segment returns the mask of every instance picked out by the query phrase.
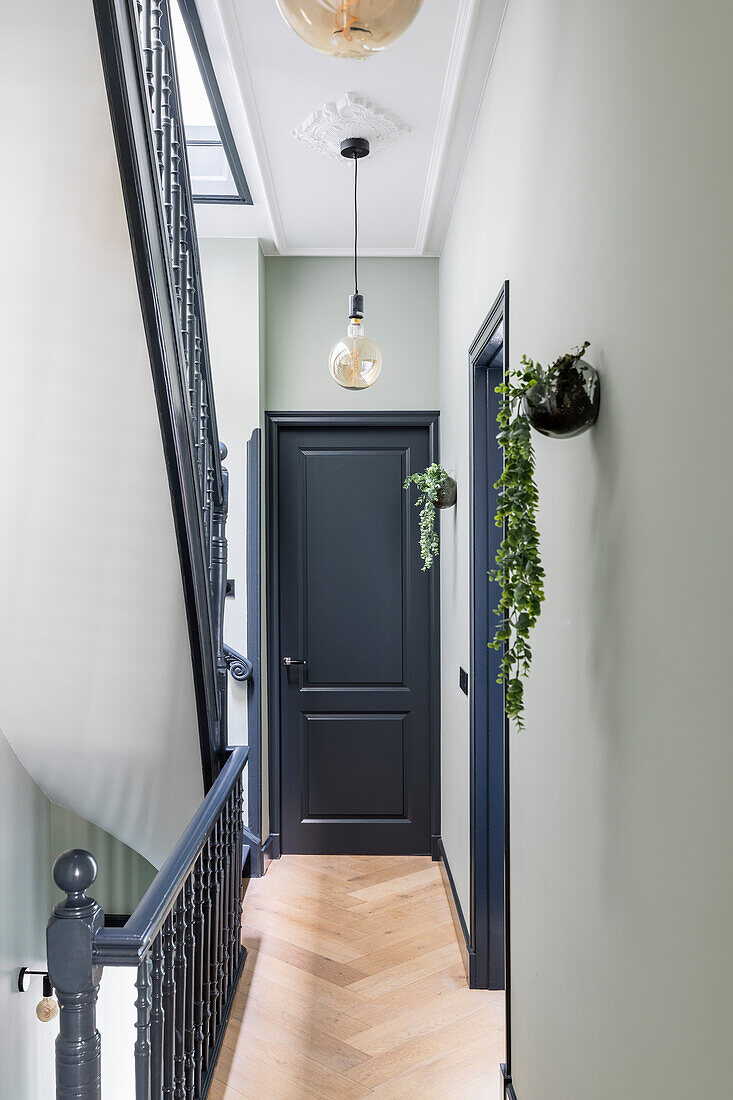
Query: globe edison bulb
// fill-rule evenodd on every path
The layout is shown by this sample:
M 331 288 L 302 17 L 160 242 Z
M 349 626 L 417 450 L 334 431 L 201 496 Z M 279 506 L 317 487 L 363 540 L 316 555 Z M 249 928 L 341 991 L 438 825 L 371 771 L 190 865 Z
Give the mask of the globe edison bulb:
M 278 8 L 288 24 L 308 45 L 331 56 L 349 59 L 363 59 L 382 51 L 398 38 L 412 22 L 422 5 L 422 0 L 277 0 Z
M 377 381 L 381 372 L 382 364 L 381 352 L 371 340 L 364 335 L 362 321 L 351 317 L 346 337 L 337 342 L 332 349 L 329 358 L 329 368 L 332 378 L 343 388 L 354 390 L 367 388 Z

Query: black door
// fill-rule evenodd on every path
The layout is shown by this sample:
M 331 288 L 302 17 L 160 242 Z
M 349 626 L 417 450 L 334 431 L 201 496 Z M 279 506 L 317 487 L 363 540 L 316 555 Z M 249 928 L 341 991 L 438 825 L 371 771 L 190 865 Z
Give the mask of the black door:
M 332 423 L 328 425 L 279 424 L 273 444 L 276 488 L 274 537 L 277 544 L 277 672 L 279 680 L 281 811 L 281 849 L 287 853 L 323 853 L 428 854 L 431 849 L 431 630 L 435 624 L 431 602 L 432 578 L 421 570 L 415 497 L 402 489 L 405 476 L 430 464 L 433 428 L 424 416 L 422 425 Z

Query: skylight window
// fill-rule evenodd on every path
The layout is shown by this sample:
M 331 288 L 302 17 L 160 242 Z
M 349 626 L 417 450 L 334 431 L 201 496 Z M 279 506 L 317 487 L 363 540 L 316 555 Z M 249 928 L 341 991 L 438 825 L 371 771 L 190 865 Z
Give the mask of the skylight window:
M 185 131 L 193 198 L 197 203 L 253 203 L 226 116 L 206 44 L 193 0 L 171 0 L 170 8 L 181 101 L 181 109 Z

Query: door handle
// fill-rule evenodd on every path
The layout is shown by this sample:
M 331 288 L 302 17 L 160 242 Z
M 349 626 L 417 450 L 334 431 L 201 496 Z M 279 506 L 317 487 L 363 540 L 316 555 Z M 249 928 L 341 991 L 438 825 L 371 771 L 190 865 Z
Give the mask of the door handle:
M 305 659 L 296 659 L 289 657 L 284 657 L 282 660 L 283 665 L 287 667 L 298 665 L 303 665 L 303 667 L 307 663 Z

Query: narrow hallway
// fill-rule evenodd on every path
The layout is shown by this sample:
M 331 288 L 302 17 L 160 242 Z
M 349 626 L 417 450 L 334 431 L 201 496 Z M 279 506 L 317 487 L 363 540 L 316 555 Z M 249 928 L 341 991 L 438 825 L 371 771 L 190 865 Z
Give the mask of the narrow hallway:
M 249 884 L 244 902 L 244 942 L 249 953 L 211 1090 L 212 1100 L 294 1100 L 313 1096 L 321 1100 L 348 1100 L 370 1095 L 404 1100 L 454 1097 L 494 1100 L 499 1096 L 498 1066 L 504 1051 L 503 993 L 469 990 L 438 865 L 426 857 L 324 856 L 286 856 L 271 865 L 266 876 Z

